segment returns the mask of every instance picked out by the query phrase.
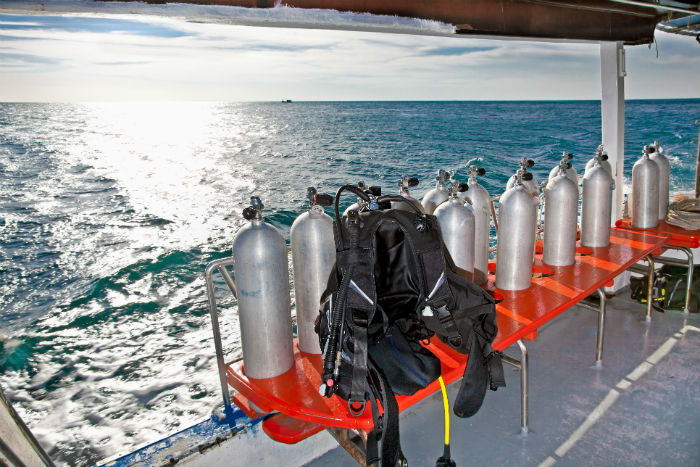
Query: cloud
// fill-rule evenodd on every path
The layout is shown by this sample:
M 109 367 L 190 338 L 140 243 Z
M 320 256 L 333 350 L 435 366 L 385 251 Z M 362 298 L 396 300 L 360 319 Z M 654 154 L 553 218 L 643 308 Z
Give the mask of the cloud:
M 181 37 L 188 35 L 182 30 L 161 24 L 130 20 L 92 17 L 39 16 L 33 15 L 14 15 L 0 14 L 0 30 L 13 31 L 58 30 L 66 32 L 77 33 L 92 32 L 90 33 L 124 34 L 140 36 L 170 38 Z
M 95 62 L 95 65 L 110 66 L 120 66 L 143 65 L 151 63 L 153 62 L 142 60 L 144 61 L 101 61 Z
M 423 56 L 461 56 L 481 52 L 486 52 L 498 49 L 499 46 L 449 46 L 445 47 L 437 47 L 424 50 L 419 54 Z
M 61 60 L 51 57 L 28 54 L 0 52 L 0 67 L 16 67 L 28 65 L 35 65 L 39 64 L 44 65 L 52 65 L 59 64 Z

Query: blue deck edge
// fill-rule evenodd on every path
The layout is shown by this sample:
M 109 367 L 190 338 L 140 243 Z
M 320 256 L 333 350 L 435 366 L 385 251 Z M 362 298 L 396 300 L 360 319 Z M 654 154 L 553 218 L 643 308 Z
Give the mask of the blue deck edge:
M 140 447 L 127 454 L 119 454 L 113 457 L 101 461 L 95 466 L 106 467 L 128 467 L 137 463 L 148 466 L 153 465 L 163 465 L 164 461 L 177 460 L 198 452 L 203 452 L 263 421 L 267 415 L 253 420 L 237 407 L 233 406 L 226 410 L 222 408 L 215 409 L 211 416 L 199 422 L 192 426 L 170 435 L 163 439 Z M 174 449 L 177 442 L 178 447 Z

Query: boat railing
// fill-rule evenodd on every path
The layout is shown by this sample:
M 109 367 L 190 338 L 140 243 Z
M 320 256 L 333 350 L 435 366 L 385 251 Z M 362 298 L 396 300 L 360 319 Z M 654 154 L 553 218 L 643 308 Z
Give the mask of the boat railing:
M 225 410 L 228 411 L 231 406 L 231 397 L 229 393 L 223 349 L 219 324 L 213 277 L 215 271 L 218 271 L 226 284 L 236 298 L 238 294 L 236 285 L 234 280 L 228 272 L 227 266 L 232 266 L 234 262 L 233 257 L 229 257 L 211 261 L 207 266 L 205 270 L 205 276 L 208 301 L 216 354 L 217 365 Z

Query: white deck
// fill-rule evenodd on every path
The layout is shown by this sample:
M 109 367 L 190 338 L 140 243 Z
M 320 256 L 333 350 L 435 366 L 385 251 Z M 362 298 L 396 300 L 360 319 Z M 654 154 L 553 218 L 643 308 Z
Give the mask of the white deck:
M 519 435 L 519 373 L 506 365 L 507 388 L 488 393 L 484 405 L 478 414 L 470 419 L 451 418 L 451 446 L 453 458 L 459 466 L 628 466 L 633 465 L 700 466 L 700 316 L 694 314 L 685 316 L 678 312 L 654 313 L 651 324 L 644 323 L 645 307 L 629 299 L 629 291 L 625 289 L 608 303 L 603 367 L 593 367 L 597 313 L 577 306 L 566 312 L 542 329 L 537 340 L 527 342 L 530 367 L 530 434 Z M 403 414 L 401 421 L 402 447 L 410 465 L 433 465 L 442 452 L 442 401 L 437 394 Z M 358 465 L 342 449 L 336 448 L 312 462 L 308 466 L 325 466 Z M 458 386 L 454 383 L 448 390 L 452 399 Z M 506 353 L 519 357 L 517 350 L 511 347 Z

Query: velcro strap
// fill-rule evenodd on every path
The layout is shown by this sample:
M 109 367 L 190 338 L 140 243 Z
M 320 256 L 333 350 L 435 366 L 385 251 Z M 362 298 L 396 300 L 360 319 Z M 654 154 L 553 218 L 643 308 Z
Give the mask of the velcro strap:
M 373 415 L 375 426 L 373 432 L 377 435 L 376 439 L 381 439 L 381 467 L 395 467 L 400 459 L 404 461 L 400 445 L 399 420 L 399 411 L 396 399 L 391 387 L 382 371 L 370 358 L 369 364 L 371 369 L 372 376 L 372 380 L 378 382 L 378 387 L 373 384 L 382 406 L 384 412 L 380 418 Z M 369 449 L 368 454 L 367 465 L 370 465 L 369 458 Z M 373 394 L 369 398 L 374 399 Z M 376 405 L 372 405 L 373 411 Z
M 489 376 L 490 390 L 494 391 L 501 387 L 505 387 L 506 385 L 502 361 L 500 353 L 494 350 L 487 341 L 482 347 L 487 365 Z M 481 341 L 481 337 L 477 338 Z

